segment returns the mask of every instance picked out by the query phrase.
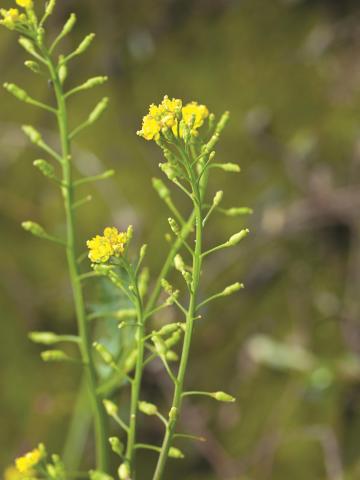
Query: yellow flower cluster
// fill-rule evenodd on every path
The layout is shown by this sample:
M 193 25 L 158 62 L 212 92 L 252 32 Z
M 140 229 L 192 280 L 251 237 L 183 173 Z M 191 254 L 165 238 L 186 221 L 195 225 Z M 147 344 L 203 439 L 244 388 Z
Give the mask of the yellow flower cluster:
M 149 113 L 143 118 L 142 129 L 136 133 L 147 140 L 158 140 L 163 129 L 171 129 L 175 136 L 183 137 L 184 124 L 191 127 L 191 134 L 196 135 L 198 130 L 202 125 L 205 119 L 209 116 L 209 111 L 205 105 L 200 105 L 196 102 L 189 103 L 183 107 L 181 99 L 174 99 L 170 100 L 168 96 L 165 96 L 162 102 L 158 105 L 152 104 L 149 108 Z
M 17 471 L 24 474 L 32 474 L 34 466 L 35 467 L 39 463 L 42 458 L 43 454 L 40 448 L 37 448 L 27 453 L 23 456 L 16 459 L 15 463 Z
M 87 246 L 89 249 L 89 258 L 92 262 L 97 263 L 104 263 L 108 261 L 111 256 L 117 256 L 121 255 L 124 251 L 125 246 L 128 240 L 128 236 L 127 232 L 119 232 L 116 227 L 106 227 L 103 232 L 103 236 L 97 235 L 93 238 L 87 241 Z
M 4 25 L 6 27 L 11 30 L 15 30 L 16 24 L 26 22 L 27 18 L 24 13 L 20 13 L 17 8 L 11 8 L 7 10 L 5 9 L 0 9 L 0 13 L 3 18 L 0 20 L 0 24 Z M 33 0 L 16 0 L 17 5 L 28 10 L 33 8 Z
M 16 467 L 12 466 L 11 466 L 7 468 L 4 473 L 4 480 L 22 480 L 23 477 L 17 469 Z

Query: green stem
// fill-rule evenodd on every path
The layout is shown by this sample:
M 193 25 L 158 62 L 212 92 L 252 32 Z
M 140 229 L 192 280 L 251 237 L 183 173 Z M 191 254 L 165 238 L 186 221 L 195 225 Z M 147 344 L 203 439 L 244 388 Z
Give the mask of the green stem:
M 60 133 L 62 153 L 62 164 L 63 184 L 62 191 L 65 209 L 67 230 L 67 258 L 79 333 L 81 340 L 80 347 L 82 359 L 85 367 L 88 388 L 92 405 L 95 425 L 96 449 L 96 460 L 97 468 L 106 472 L 108 468 L 107 447 L 106 418 L 101 399 L 96 392 L 97 381 L 95 368 L 91 352 L 91 338 L 86 316 L 84 299 L 78 267 L 76 249 L 76 240 L 75 221 L 73 208 L 74 202 L 74 188 L 72 175 L 71 154 L 71 146 L 69 138 L 68 121 L 66 104 L 62 87 L 57 71 L 48 52 L 44 51 L 44 55 L 47 60 L 49 70 L 54 87 L 58 110 L 57 115 L 59 129 Z
M 193 332 L 194 324 L 194 319 L 196 311 L 198 291 L 199 285 L 202 261 L 201 253 L 202 251 L 202 229 L 201 195 L 194 184 L 194 194 L 198 198 L 194 202 L 194 206 L 196 229 L 196 233 L 195 248 L 193 258 L 193 273 L 190 298 L 186 321 L 186 327 L 180 364 L 175 386 L 170 416 L 163 441 L 161 451 L 153 478 L 153 480 L 162 480 L 169 452 L 173 439 L 178 418 L 180 414 L 182 403 L 182 396 L 186 371 L 188 363 Z
M 144 362 L 145 337 L 144 315 L 141 297 L 138 288 L 136 278 L 134 281 L 137 299 L 136 305 L 137 315 L 137 320 L 136 337 L 138 350 L 137 355 L 137 359 L 135 369 L 135 375 L 131 385 L 131 395 L 130 414 L 128 434 L 127 438 L 126 459 L 129 463 L 130 469 L 132 476 L 132 480 L 135 480 L 135 465 L 134 467 L 135 454 L 137 417 L 138 407 L 142 378 Z

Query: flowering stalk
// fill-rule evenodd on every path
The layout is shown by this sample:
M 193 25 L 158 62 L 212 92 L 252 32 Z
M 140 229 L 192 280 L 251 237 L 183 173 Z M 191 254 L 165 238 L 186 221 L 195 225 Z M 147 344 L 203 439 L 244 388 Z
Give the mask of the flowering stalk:
M 93 35 L 87 36 L 74 52 L 66 57 L 62 56 L 57 64 L 53 59 L 53 49 L 60 39 L 70 32 L 77 18 L 72 14 L 52 47 L 47 47 L 44 42 L 44 22 L 54 9 L 55 1 L 51 1 L 47 4 L 44 15 L 39 22 L 31 0 L 17 0 L 18 5 L 24 8 L 24 13 L 19 13 L 17 9 L 1 10 L 3 18 L 1 23 L 11 30 L 18 31 L 21 35 L 19 43 L 36 61 L 24 62 L 28 67 L 36 73 L 43 73 L 46 69 L 54 89 L 56 100 L 56 108 L 51 107 L 32 100 L 26 92 L 15 85 L 9 84 L 4 85 L 7 90 L 20 100 L 27 102 L 55 114 L 59 130 L 61 149 L 61 153 L 58 153 L 45 143 L 37 130 L 30 126 L 24 127 L 24 131 L 33 143 L 41 148 L 60 164 L 62 173 L 61 179 L 57 179 L 54 172 L 54 167 L 44 160 L 39 160 L 33 163 L 46 177 L 53 179 L 61 186 L 66 219 L 66 239 L 65 244 L 68 267 L 76 314 L 79 336 L 78 346 L 80 350 L 82 363 L 86 373 L 87 383 L 92 405 L 95 425 L 96 449 L 96 457 L 97 467 L 105 472 L 108 468 L 107 451 L 106 419 L 101 400 L 96 392 L 97 382 L 95 367 L 91 351 L 91 339 L 85 311 L 85 304 L 79 268 L 77 261 L 75 208 L 81 203 L 74 201 L 75 191 L 71 151 L 71 141 L 74 136 L 69 129 L 66 97 L 70 94 L 65 93 L 63 85 L 67 74 L 67 63 L 71 58 L 84 52 L 91 42 Z M 31 222 L 25 222 L 23 227 L 38 236 L 64 243 L 46 234 L 40 226 Z M 66 358 L 61 351 L 44 352 L 43 359 L 48 361 L 63 360 Z M 105 82 L 106 77 L 98 77 L 78 88 L 77 92 Z M 104 109 L 104 102 L 90 114 L 87 124 L 93 123 L 100 115 Z
M 155 140 L 163 151 L 166 162 L 159 165 L 167 177 L 191 200 L 193 212 L 188 222 L 183 222 L 181 214 L 169 201 L 167 188 L 163 184 L 158 185 L 159 194 L 175 215 L 176 219 L 170 218 L 169 223 L 172 231 L 177 238 L 173 247 L 176 251 L 181 247 L 191 254 L 191 267 L 187 266 L 179 254 L 174 256 L 174 268 L 181 273 L 189 294 L 187 309 L 176 298 L 174 302 L 185 316 L 184 335 L 179 366 L 176 374 L 170 369 L 165 357 L 167 342 L 155 346 L 169 376 L 174 384 L 173 396 L 168 418 L 162 417 L 165 429 L 162 445 L 153 449 L 160 452 L 153 480 L 163 480 L 168 457 L 173 456 L 173 442 L 175 438 L 183 435 L 176 432 L 177 423 L 181 413 L 183 397 L 191 395 L 205 395 L 224 402 L 235 401 L 233 397 L 223 392 L 212 392 L 186 391 L 184 387 L 195 323 L 200 308 L 207 303 L 219 297 L 228 295 L 239 290 L 242 285 L 238 282 L 200 303 L 199 292 L 203 260 L 208 255 L 222 248 L 234 246 L 247 235 L 247 230 L 234 235 L 225 243 L 208 251 L 203 251 L 203 235 L 205 226 L 213 212 L 217 210 L 223 196 L 223 191 L 217 191 L 210 206 L 205 202 L 208 176 L 211 168 L 219 168 L 226 171 L 239 172 L 239 166 L 232 164 L 213 163 L 215 153 L 213 149 L 228 119 L 228 113 L 224 114 L 216 126 L 214 126 L 214 116 L 210 115 L 206 107 L 195 102 L 182 106 L 182 101 L 165 97 L 161 105 L 151 105 L 148 114 L 144 117 L 142 129 L 137 133 L 147 140 Z M 207 117 L 209 121 L 210 138 L 206 139 L 199 132 Z M 192 244 L 186 241 L 195 221 L 195 237 Z M 163 278 L 162 284 L 167 293 L 173 293 L 171 285 Z M 183 224 L 181 229 L 178 224 L 178 219 Z M 185 435 L 186 438 L 195 438 L 191 435 Z M 235 214 L 244 214 L 243 210 Z

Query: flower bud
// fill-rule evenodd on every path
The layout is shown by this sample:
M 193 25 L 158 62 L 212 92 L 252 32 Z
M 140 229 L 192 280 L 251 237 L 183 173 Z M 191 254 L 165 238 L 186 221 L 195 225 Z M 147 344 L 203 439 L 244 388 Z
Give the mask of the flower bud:
M 183 272 L 185 269 L 185 264 L 180 254 L 176 254 L 174 258 L 174 265 L 177 271 Z
M 211 394 L 211 397 L 221 402 L 231 403 L 236 401 L 235 397 L 232 396 L 222 391 L 217 391 L 219 392 L 213 392 L 215 393 Z
M 47 235 L 46 231 L 38 224 L 34 222 L 30 221 L 26 221 L 21 224 L 24 230 L 28 231 L 29 232 L 35 236 L 42 238 L 46 237 Z
M 157 333 L 162 336 L 170 334 L 179 329 L 179 327 L 178 323 L 169 323 L 171 324 L 164 325 Z
M 134 309 L 120 309 L 122 310 L 117 311 L 115 315 L 117 319 L 121 320 L 125 319 L 134 318 L 132 317 L 136 316 L 136 310 Z
M 130 474 L 131 476 L 129 464 L 126 462 L 125 462 L 121 464 L 118 470 L 118 475 L 120 480 L 130 480 Z
M 41 73 L 41 69 L 39 64 L 37 62 L 29 60 L 28 60 L 24 62 L 24 65 L 34 73 Z
M 33 162 L 34 166 L 46 177 L 53 179 L 55 178 L 55 170 L 53 166 L 48 162 L 42 159 L 38 159 Z
M 25 37 L 20 37 L 18 41 L 21 46 L 31 55 L 36 55 L 36 50 L 34 45 L 32 41 L 29 39 Z
M 232 172 L 237 173 L 241 171 L 240 167 L 238 164 L 230 163 L 219 163 L 215 165 L 217 166 L 216 167 L 223 170 L 227 172 Z
M 32 143 L 37 144 L 42 141 L 42 137 L 40 133 L 33 127 L 29 125 L 24 125 L 22 128 L 23 131 L 28 137 Z
M 41 357 L 44 362 L 54 362 L 67 361 L 71 361 L 71 358 L 64 352 L 60 350 L 47 350 L 40 353 Z
M 223 197 L 223 191 L 217 191 L 213 199 L 213 206 L 215 207 L 219 205 Z
M 171 458 L 180 459 L 184 458 L 184 456 L 183 452 L 179 449 L 174 447 L 170 447 L 168 455 Z
M 222 293 L 223 296 L 228 296 L 244 288 L 244 284 L 237 282 L 225 288 Z
M 177 353 L 171 350 L 170 350 L 166 352 L 165 356 L 166 360 L 170 361 L 171 362 L 175 362 L 179 360 L 179 357 Z
M 113 402 L 107 399 L 104 399 L 103 402 L 104 407 L 107 414 L 112 417 L 117 415 L 118 411 L 118 409 L 117 405 Z
M 64 83 L 66 79 L 68 74 L 68 70 L 66 65 L 65 63 L 61 63 L 59 66 L 58 71 L 59 81 L 60 79 L 61 84 L 65 84 Z
M 166 199 L 170 197 L 170 191 L 162 181 L 162 180 L 153 177 L 152 182 L 154 188 L 157 192 L 161 199 Z
M 142 261 L 146 254 L 147 248 L 147 244 L 143 244 L 140 249 L 139 256 L 140 261 Z
M 151 339 L 153 343 L 157 353 L 161 356 L 166 354 L 167 350 L 167 347 L 164 341 L 161 337 L 157 335 L 153 335 Z
M 247 229 L 243 229 L 239 232 L 231 236 L 227 243 L 228 246 L 235 246 L 249 234 L 249 229 L 245 228 Z
M 120 456 L 122 456 L 124 450 L 124 446 L 122 442 L 120 441 L 118 437 L 111 437 L 110 436 L 109 441 L 112 451 Z
M 105 346 L 97 342 L 93 342 L 93 346 L 100 356 L 104 362 L 108 365 L 112 366 L 116 366 L 114 359 L 112 355 Z
M 157 414 L 158 410 L 157 406 L 151 403 L 150 403 L 143 401 L 139 401 L 138 406 L 139 410 L 143 413 L 147 415 L 152 416 Z
M 246 207 L 233 207 L 222 211 L 224 214 L 228 216 L 236 216 L 241 215 L 252 214 L 253 212 L 254 211 L 250 208 Z
M 174 290 L 171 284 L 165 279 L 161 279 L 161 285 L 162 287 L 165 291 L 167 293 L 170 295 L 172 294 Z
M 64 25 L 60 35 L 62 37 L 70 33 L 72 30 L 75 24 L 77 19 L 75 14 L 73 13 L 71 13 L 68 19 Z
M 178 416 L 178 409 L 175 407 L 171 407 L 170 411 L 169 412 L 169 420 L 172 421 L 176 420 Z
M 47 345 L 51 345 L 59 342 L 60 341 L 60 337 L 56 334 L 52 332 L 30 332 L 28 336 L 30 340 L 34 342 L 35 343 Z
M 74 52 L 74 55 L 79 55 L 85 52 L 88 48 L 94 39 L 95 37 L 95 33 L 91 33 L 85 37 Z
M 90 89 L 96 86 L 104 84 L 108 79 L 108 77 L 106 76 L 98 76 L 89 79 L 80 86 L 79 85 L 78 89 L 85 90 Z
M 91 113 L 89 114 L 88 121 L 91 124 L 98 120 L 103 113 L 106 109 L 108 105 L 109 101 L 109 97 L 104 97 L 95 107 Z
M 89 472 L 89 476 L 90 480 L 113 480 L 113 477 L 112 477 L 105 473 L 99 470 L 92 470 Z M 53 478 L 58 478 L 56 477 L 55 477 Z
M 49 0 L 46 5 L 45 14 L 47 16 L 51 15 L 52 14 L 56 4 L 56 0 Z
M 3 86 L 6 90 L 18 99 L 25 102 L 27 101 L 29 97 L 26 91 L 22 89 L 16 85 L 12 83 L 4 83 Z

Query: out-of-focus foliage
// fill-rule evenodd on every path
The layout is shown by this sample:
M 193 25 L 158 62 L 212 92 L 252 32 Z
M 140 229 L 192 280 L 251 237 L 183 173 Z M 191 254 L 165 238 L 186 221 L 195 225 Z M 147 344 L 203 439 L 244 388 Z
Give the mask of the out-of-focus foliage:
M 187 459 L 170 467 L 169 478 L 192 480 L 288 480 L 355 480 L 360 477 L 359 303 L 360 277 L 359 215 L 360 119 L 360 9 L 357 1 L 241 0 L 138 0 L 135 7 L 131 0 L 62 2 L 53 21 L 54 32 L 70 11 L 77 10 L 80 26 L 68 49 L 90 29 L 99 36 L 91 57 L 77 60 L 77 72 L 68 85 L 98 74 L 109 74 L 110 111 L 96 127 L 79 136 L 75 163 L 82 172 L 97 173 L 105 167 L 116 169 L 117 177 L 92 189 L 94 200 L 79 214 L 81 242 L 107 224 L 134 225 L 138 243 L 149 242 L 150 269 L 158 271 L 164 249 L 167 212 L 151 188 L 151 177 L 158 174 L 159 150 L 136 137 L 144 107 L 166 95 L 204 102 L 215 112 L 231 109 L 231 121 L 219 149 L 221 160 L 241 163 L 242 174 L 226 178 L 224 205 L 250 205 L 255 212 L 251 220 L 252 239 L 243 244 L 237 253 L 225 251 L 215 257 L 203 273 L 204 284 L 215 290 L 232 281 L 244 281 L 247 288 L 237 295 L 217 304 L 200 320 L 206 324 L 195 341 L 188 384 L 210 390 L 224 389 L 237 396 L 238 402 L 223 409 L 206 400 L 188 402 L 183 428 L 208 437 L 208 442 L 184 447 Z M 49 450 L 61 452 L 79 384 L 79 373 L 70 366 L 56 367 L 40 363 L 38 348 L 25 339 L 29 330 L 66 330 L 72 334 L 73 314 L 64 258 L 57 248 L 25 235 L 19 222 L 32 217 L 58 233 L 64 229 L 59 193 L 31 167 L 39 152 L 28 146 L 18 126 L 23 122 L 41 124 L 47 136 L 55 135 L 46 115 L 16 104 L 15 100 L 2 91 L 0 119 L 0 238 L 1 390 L 0 467 L 5 467 L 16 455 L 46 439 Z M 23 69 L 23 53 L 11 36 L 2 31 L 0 41 L 1 68 L 0 81 L 14 81 L 45 100 L 49 95 L 46 87 Z M 218 216 L 217 227 L 208 226 L 211 245 L 224 241 L 233 230 L 236 219 Z M 149 397 L 162 401 L 165 380 L 159 372 L 156 383 L 145 384 Z M 85 96 L 72 103 L 73 121 L 86 117 L 89 108 Z M 152 454 L 144 454 L 144 478 L 154 459 Z M 156 435 L 156 425 L 142 436 Z

